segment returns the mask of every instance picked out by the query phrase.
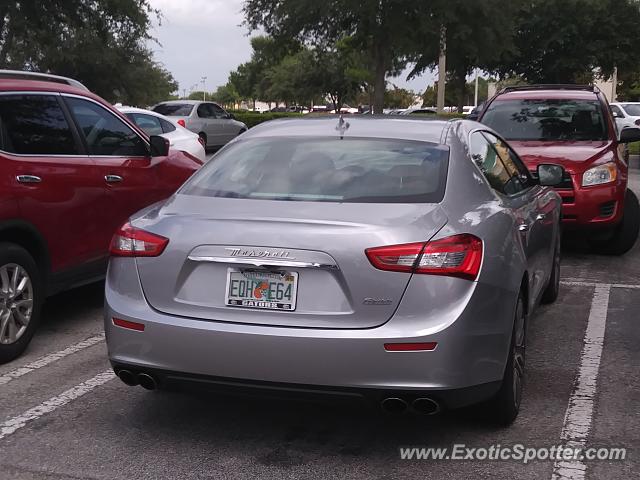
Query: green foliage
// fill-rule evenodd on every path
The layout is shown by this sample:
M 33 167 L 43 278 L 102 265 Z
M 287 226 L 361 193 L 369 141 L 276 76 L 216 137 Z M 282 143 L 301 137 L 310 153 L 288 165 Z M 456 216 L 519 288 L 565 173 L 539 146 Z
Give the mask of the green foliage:
M 406 89 L 395 87 L 392 89 L 387 89 L 385 96 L 385 107 L 392 109 L 408 108 L 414 104 L 415 98 L 414 93 Z
M 289 117 L 297 118 L 302 116 L 302 114 L 296 113 L 285 113 L 267 112 L 263 113 L 239 111 L 232 111 L 236 119 L 246 124 L 250 128 L 264 122 L 276 119 L 285 118 L 291 118 Z
M 178 86 L 170 73 L 153 60 L 152 53 L 146 44 L 151 38 L 149 33 L 153 17 L 159 16 L 159 12 L 153 9 L 149 0 L 51 0 L 45 1 L 23 0 L 19 2 L 0 1 L 0 68 L 8 68 L 50 72 L 78 79 L 93 91 L 110 101 L 136 105 L 148 105 L 167 98 Z
M 637 30 L 640 23 L 640 3 L 636 0 L 532 0 L 521 4 L 517 20 L 517 32 L 514 38 L 514 48 L 502 56 L 492 69 L 503 75 L 519 74 L 527 81 L 533 83 L 566 83 L 589 81 L 594 69 L 600 69 L 605 76 L 611 75 L 616 65 L 620 71 L 637 71 L 640 63 L 640 51 L 637 47 Z
M 410 23 L 419 20 L 421 24 L 427 23 L 433 16 L 433 5 L 444 2 L 440 0 L 421 2 L 413 0 L 336 0 L 328 1 L 306 0 L 245 0 L 244 11 L 248 26 L 253 29 L 263 29 L 275 38 L 295 38 L 302 42 L 322 48 L 333 45 L 344 37 L 350 37 L 353 45 L 365 54 L 363 67 L 367 69 L 372 82 L 374 98 L 374 110 L 380 114 L 384 105 L 384 94 L 386 87 L 386 76 L 399 72 L 406 64 L 406 56 L 416 38 L 417 30 Z
M 634 143 L 629 145 L 629 153 L 632 155 L 640 155 L 640 143 Z

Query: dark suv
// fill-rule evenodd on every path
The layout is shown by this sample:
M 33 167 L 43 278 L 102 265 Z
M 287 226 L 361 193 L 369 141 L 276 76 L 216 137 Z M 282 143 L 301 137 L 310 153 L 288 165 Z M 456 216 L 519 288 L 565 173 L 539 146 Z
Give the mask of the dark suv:
M 640 140 L 640 128 L 628 128 L 618 131 L 605 96 L 594 86 L 558 85 L 538 85 L 505 88 L 484 105 L 479 120 L 499 132 L 516 151 L 534 175 L 537 165 L 543 163 L 560 163 L 567 172 L 563 182 L 557 189 L 563 200 L 563 221 L 565 228 L 581 229 L 587 233 L 590 243 L 601 253 L 619 255 L 624 254 L 633 247 L 638 236 L 640 221 L 640 210 L 637 197 L 628 187 L 628 155 L 624 144 Z
M 59 77 L 18 72 L 0 71 L 0 281 L 0 364 L 12 360 L 26 348 L 36 328 L 45 296 L 73 287 L 98 280 L 105 275 L 110 241 L 115 231 L 134 212 L 170 196 L 201 164 L 179 151 L 169 153 L 168 141 L 160 137 L 148 137 L 110 105 L 74 80 Z

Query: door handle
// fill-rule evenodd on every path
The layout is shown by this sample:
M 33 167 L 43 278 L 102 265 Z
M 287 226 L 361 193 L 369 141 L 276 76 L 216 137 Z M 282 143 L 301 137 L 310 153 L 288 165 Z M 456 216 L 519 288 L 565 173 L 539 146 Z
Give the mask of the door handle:
M 525 232 L 529 231 L 530 227 L 528 224 L 523 224 L 525 223 L 518 225 L 518 230 L 521 232 Z
M 39 183 L 43 180 L 39 177 L 34 175 L 19 175 L 15 178 L 19 183 L 28 184 L 34 184 Z
M 122 177 L 118 175 L 106 175 L 104 178 L 107 183 L 119 183 L 123 181 L 123 177 Z

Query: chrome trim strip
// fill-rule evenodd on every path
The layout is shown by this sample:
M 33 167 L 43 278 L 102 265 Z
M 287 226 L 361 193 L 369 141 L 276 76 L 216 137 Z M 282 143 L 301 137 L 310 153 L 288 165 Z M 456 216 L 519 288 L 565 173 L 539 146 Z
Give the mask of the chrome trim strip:
M 273 258 L 268 259 L 252 258 L 222 257 L 208 256 L 189 255 L 188 259 L 192 261 L 199 262 L 250 265 L 260 267 L 277 267 L 300 268 L 305 268 L 328 269 L 337 270 L 340 268 L 337 265 L 333 264 L 318 263 L 275 259 Z

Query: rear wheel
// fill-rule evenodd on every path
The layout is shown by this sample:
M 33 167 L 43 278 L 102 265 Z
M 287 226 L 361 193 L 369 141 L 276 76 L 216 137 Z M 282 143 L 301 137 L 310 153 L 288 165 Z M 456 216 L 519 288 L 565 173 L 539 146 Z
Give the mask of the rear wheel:
M 201 132 L 198 134 L 204 146 L 205 150 L 206 150 L 208 145 L 207 144 L 207 135 L 203 132 Z
M 9 243 L 0 243 L 0 364 L 8 362 L 18 357 L 27 347 L 36 329 L 39 318 L 43 294 L 37 265 L 29 253 L 20 246 Z
M 616 226 L 611 235 L 605 238 L 592 238 L 590 241 L 591 246 L 599 253 L 606 255 L 623 255 L 633 248 L 637 240 L 640 229 L 640 207 L 637 196 L 631 190 L 627 190 L 625 200 L 623 218 L 620 224 Z
M 552 271 L 549 282 L 541 298 L 542 303 L 547 304 L 554 303 L 557 299 L 559 294 L 560 286 L 561 256 L 561 244 L 560 235 L 558 232 L 558 238 L 555 246 Z
M 526 346 L 526 329 L 527 317 L 524 297 L 521 292 L 518 298 L 510 347 L 504 375 L 500 390 L 490 402 L 491 417 L 500 425 L 510 425 L 516 419 L 519 412 L 522 397 Z

